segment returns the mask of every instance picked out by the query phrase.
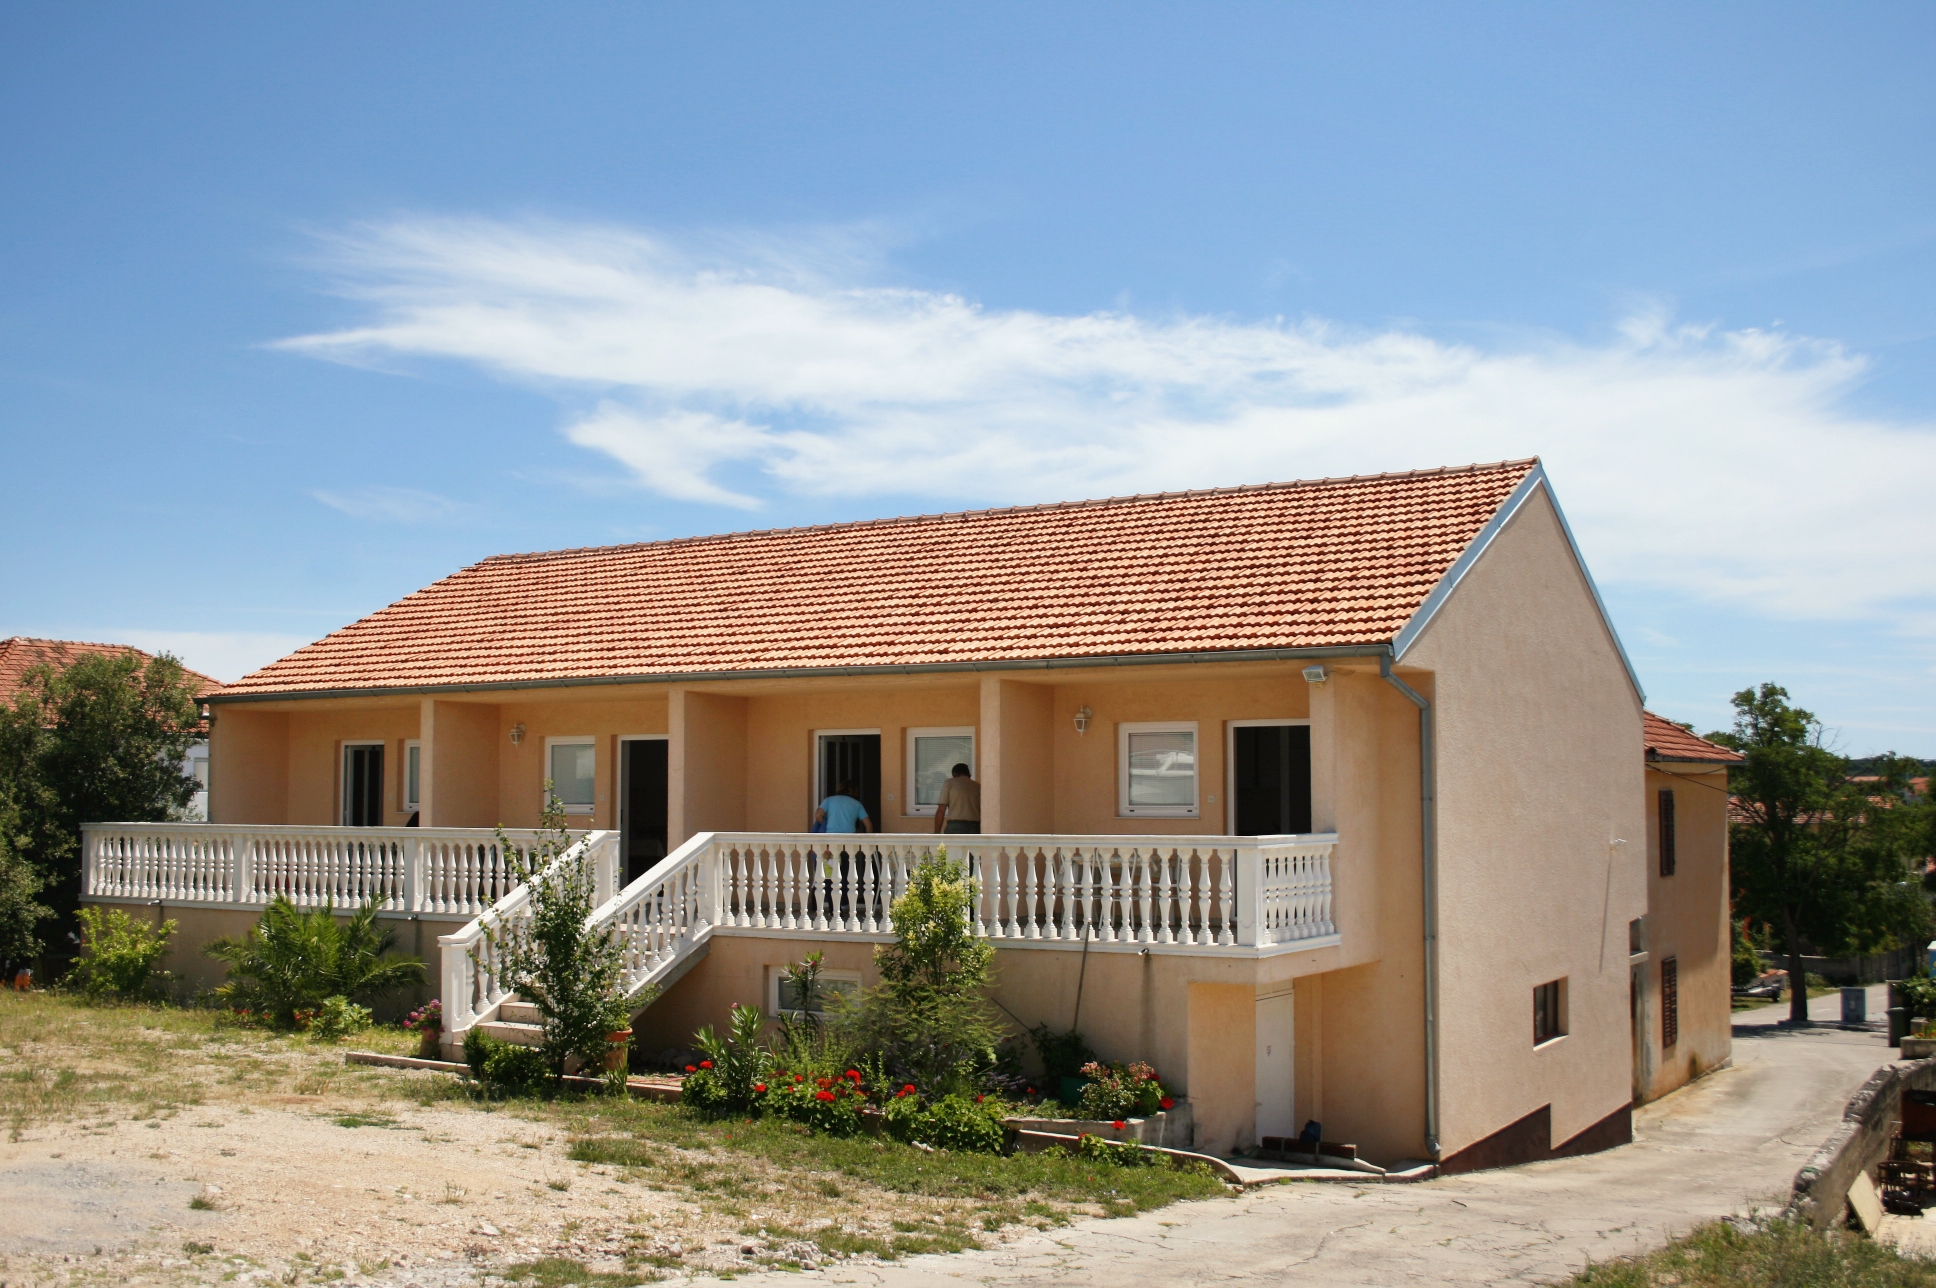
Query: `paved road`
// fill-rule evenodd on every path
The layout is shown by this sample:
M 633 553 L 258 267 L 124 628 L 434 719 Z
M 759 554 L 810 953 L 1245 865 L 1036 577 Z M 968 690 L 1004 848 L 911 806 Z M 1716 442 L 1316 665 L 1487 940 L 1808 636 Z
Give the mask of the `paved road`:
M 995 1250 L 876 1266 L 839 1265 L 809 1278 L 890 1288 L 947 1288 L 1044 1283 L 1132 1288 L 1251 1281 L 1313 1285 L 1522 1284 L 1562 1280 L 1585 1265 L 1656 1247 L 1699 1221 L 1784 1202 L 1794 1173 L 1833 1127 L 1847 1098 L 1891 1054 L 1881 1033 L 1822 1027 L 1794 1030 L 1777 1025 L 1785 1006 L 1736 1015 L 1734 1065 L 1636 1113 L 1636 1143 L 1606 1153 L 1408 1185 L 1286 1185 L 1251 1192 L 1239 1198 L 1179 1205 L 1131 1219 L 1089 1221 L 1051 1235 L 1032 1235 Z M 1839 999 L 1815 1000 L 1810 1015 L 1819 1020 L 1839 1019 Z M 801 1286 L 799 1275 L 751 1276 L 753 1282 Z M 1879 986 L 1869 1000 L 1871 1017 L 1884 1005 Z

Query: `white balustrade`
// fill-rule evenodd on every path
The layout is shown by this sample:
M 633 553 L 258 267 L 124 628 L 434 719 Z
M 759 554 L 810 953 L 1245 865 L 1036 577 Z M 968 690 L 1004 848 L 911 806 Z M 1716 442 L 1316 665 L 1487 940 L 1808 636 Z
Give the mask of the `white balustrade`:
M 85 894 L 101 899 L 260 909 L 280 895 L 303 907 L 355 908 L 374 900 L 382 911 L 457 918 L 475 917 L 509 894 L 514 883 L 495 832 L 489 829 L 309 827 L 208 824 L 111 824 L 84 825 Z M 506 831 L 514 846 L 529 845 L 538 834 L 529 830 Z
M 701 833 L 595 909 L 591 924 L 610 928 L 624 946 L 624 990 L 630 998 L 670 976 L 715 934 L 755 934 L 808 939 L 893 935 L 892 904 L 905 893 L 917 865 L 944 845 L 976 881 L 974 932 L 1006 949 L 1090 944 L 1106 951 L 1131 947 L 1194 955 L 1245 956 L 1286 945 L 1321 943 L 1337 935 L 1331 912 L 1330 856 L 1337 839 L 1333 834 L 1270 837 L 869 835 Z M 455 935 L 441 936 L 446 1034 L 453 1039 L 493 1014 L 506 995 L 488 929 L 528 916 L 527 890 L 521 886 Z M 563 860 L 595 859 L 604 891 L 617 864 L 617 833 L 592 833 Z

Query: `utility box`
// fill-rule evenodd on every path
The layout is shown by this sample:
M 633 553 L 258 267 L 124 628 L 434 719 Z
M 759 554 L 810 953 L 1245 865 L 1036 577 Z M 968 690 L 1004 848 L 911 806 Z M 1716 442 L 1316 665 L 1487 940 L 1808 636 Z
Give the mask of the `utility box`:
M 1866 1004 L 1867 988 L 1858 986 L 1840 988 L 1841 1004 L 1841 1023 L 1845 1025 L 1862 1025 L 1866 1023 Z

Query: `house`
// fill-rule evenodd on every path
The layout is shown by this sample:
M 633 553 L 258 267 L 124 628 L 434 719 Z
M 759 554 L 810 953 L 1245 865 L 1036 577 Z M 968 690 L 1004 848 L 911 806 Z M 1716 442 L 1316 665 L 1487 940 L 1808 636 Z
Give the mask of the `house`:
M 335 906 L 374 898 L 439 965 L 450 1038 L 512 1015 L 475 918 L 523 916 L 489 827 L 533 827 L 549 781 L 599 865 L 603 923 L 626 939 L 628 988 L 664 990 L 634 1021 L 646 1051 L 679 1045 L 738 1001 L 780 1011 L 783 967 L 820 947 L 833 979 L 864 984 L 909 869 L 942 839 L 978 880 L 976 929 L 996 947 L 996 998 L 1018 1024 L 1081 1029 L 1105 1058 L 1147 1060 L 1191 1101 L 1200 1148 L 1227 1151 L 1316 1122 L 1378 1162 L 1433 1158 L 1448 1172 L 1603 1148 L 1629 1139 L 1635 1075 L 1632 927 L 1650 916 L 1642 694 L 1537 459 L 1490 465 L 882 520 L 484 559 L 213 694 L 211 824 L 201 829 L 92 826 L 86 848 L 91 899 L 164 904 L 182 923 L 171 970 L 207 972 L 195 946 L 246 925 L 272 892 Z M 981 835 L 934 835 L 934 792 L 955 762 L 969 763 L 982 786 Z M 809 834 L 814 803 L 850 779 L 883 831 L 868 837 Z M 1689 924 L 1721 924 L 1721 886 L 1680 880 Z M 1715 1021 L 1684 985 L 1678 1014 L 1688 1034 Z
M 59 671 L 84 656 L 134 656 L 145 666 L 152 655 L 131 646 L 15 636 L 0 640 L 0 705 L 11 705 L 25 685 L 27 673 L 39 665 L 49 665 Z M 182 770 L 200 785 L 188 808 L 189 816 L 199 819 L 207 819 L 208 744 L 205 739 L 192 742 L 185 754 Z M 219 681 L 188 669 L 187 674 L 205 692 L 220 688 Z
M 1648 912 L 1630 938 L 1635 1103 L 1648 1102 L 1726 1063 L 1731 1059 L 1731 911 L 1728 857 L 1729 815 L 1729 768 L 1746 758 L 1649 711 L 1644 716 Z

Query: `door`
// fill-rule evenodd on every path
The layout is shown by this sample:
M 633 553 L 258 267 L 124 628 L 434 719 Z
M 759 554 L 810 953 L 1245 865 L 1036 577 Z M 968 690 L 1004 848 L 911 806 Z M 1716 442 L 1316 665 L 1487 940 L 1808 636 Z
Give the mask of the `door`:
M 1269 835 L 1312 832 L 1311 747 L 1309 724 L 1242 724 L 1232 728 L 1232 788 L 1234 835 Z
M 1294 1081 L 1294 994 L 1286 993 L 1279 996 L 1261 999 L 1256 1004 L 1256 1136 L 1296 1136 L 1298 1132 L 1293 1101 Z
M 626 739 L 620 743 L 620 822 L 622 853 L 624 857 L 623 883 L 630 884 L 668 853 L 668 741 L 663 739 Z
M 347 826 L 381 826 L 383 822 L 384 792 L 383 747 L 381 743 L 345 744 L 343 750 L 343 824 Z
M 853 784 L 855 797 L 864 805 L 874 830 L 881 831 L 880 789 L 881 769 L 881 735 L 877 732 L 824 732 L 817 735 L 816 787 L 813 809 L 828 796 L 835 794 L 843 784 Z
M 1650 1079 L 1646 993 L 1647 964 L 1643 961 L 1630 967 L 1630 1017 L 1632 1036 L 1633 1067 L 1632 1072 L 1632 1101 L 1637 1105 L 1644 1101 Z

